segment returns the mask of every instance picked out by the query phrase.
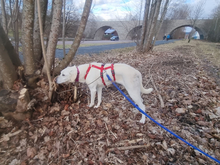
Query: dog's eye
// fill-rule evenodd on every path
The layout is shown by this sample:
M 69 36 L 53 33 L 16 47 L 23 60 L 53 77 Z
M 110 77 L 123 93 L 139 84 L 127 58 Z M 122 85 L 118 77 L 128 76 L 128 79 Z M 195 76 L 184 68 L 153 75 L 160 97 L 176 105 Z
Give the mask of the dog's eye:
M 62 76 L 65 76 L 63 73 Z

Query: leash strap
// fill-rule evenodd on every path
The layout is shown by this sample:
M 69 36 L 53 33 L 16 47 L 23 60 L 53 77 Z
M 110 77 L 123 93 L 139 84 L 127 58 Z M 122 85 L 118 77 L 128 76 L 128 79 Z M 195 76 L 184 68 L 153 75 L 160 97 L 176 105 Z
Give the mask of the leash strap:
M 118 86 L 113 82 L 108 74 L 106 75 L 108 79 L 108 80 L 112 82 L 112 83 L 119 91 L 131 104 L 143 114 L 147 117 L 152 121 L 165 130 L 174 136 L 188 145 L 194 149 L 198 151 L 204 155 L 208 157 L 216 162 L 220 164 L 220 160 L 216 159 L 215 157 L 211 156 L 200 149 L 196 147 L 179 136 L 173 132 L 171 131 L 167 128 L 155 120 L 151 117 L 145 112 L 134 103 L 128 96 L 124 94 Z

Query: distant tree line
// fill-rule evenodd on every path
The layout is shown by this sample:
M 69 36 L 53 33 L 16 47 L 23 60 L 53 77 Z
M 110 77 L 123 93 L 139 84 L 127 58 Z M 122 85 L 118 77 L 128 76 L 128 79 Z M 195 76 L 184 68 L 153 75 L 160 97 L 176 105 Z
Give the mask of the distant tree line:
M 207 38 L 205 38 L 209 41 L 216 42 L 220 42 L 220 4 L 217 6 L 216 6 L 212 13 L 211 18 L 207 20 L 203 28 L 204 28 L 204 29 L 207 33 Z

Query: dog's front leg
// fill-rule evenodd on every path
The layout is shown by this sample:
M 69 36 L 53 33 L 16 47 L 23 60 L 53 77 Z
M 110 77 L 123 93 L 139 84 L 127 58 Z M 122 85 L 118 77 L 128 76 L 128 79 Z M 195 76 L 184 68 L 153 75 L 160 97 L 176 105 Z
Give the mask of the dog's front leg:
M 92 107 L 94 104 L 96 92 L 96 89 L 94 88 L 89 88 L 90 90 L 91 97 L 91 101 L 89 107 Z
M 100 106 L 102 98 L 102 87 L 98 87 L 97 89 L 98 97 L 98 102 L 96 106 L 93 108 L 98 108 Z

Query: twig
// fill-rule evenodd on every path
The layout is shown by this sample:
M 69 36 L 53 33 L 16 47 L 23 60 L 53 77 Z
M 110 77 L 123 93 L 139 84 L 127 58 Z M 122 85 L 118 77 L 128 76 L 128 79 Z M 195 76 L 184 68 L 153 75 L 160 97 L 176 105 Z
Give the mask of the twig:
M 163 100 L 160 94 L 159 93 L 159 92 L 154 82 L 152 75 L 151 76 L 150 78 L 152 83 L 154 87 L 157 92 L 161 105 L 161 108 L 164 108 L 165 107 L 164 104 Z
M 106 123 L 105 122 L 105 126 L 108 133 L 108 137 L 109 137 L 109 131 Z M 107 143 L 107 146 L 109 146 L 109 142 L 107 137 L 107 141 L 106 139 Z
M 163 100 L 160 94 L 159 93 L 159 92 L 155 84 L 152 76 L 150 72 L 152 67 L 153 67 L 153 64 L 152 64 L 149 70 L 150 79 L 154 87 L 157 92 L 161 105 L 161 108 L 164 108 L 165 107 L 164 104 Z
M 135 145 L 135 146 L 121 147 L 111 148 L 106 151 L 109 152 L 116 150 L 114 149 L 121 150 L 127 150 L 140 148 L 144 148 L 150 146 L 148 145 Z
M 46 54 L 45 46 L 44 46 L 43 31 L 41 12 L 40 5 L 40 0 L 37 1 L 38 13 L 39 21 L 40 31 L 41 45 L 42 45 L 43 55 L 45 63 L 47 75 L 49 83 L 49 95 L 48 93 L 49 97 L 49 98 L 51 102 L 53 92 L 52 79 L 50 74 L 50 70 L 47 59 Z

